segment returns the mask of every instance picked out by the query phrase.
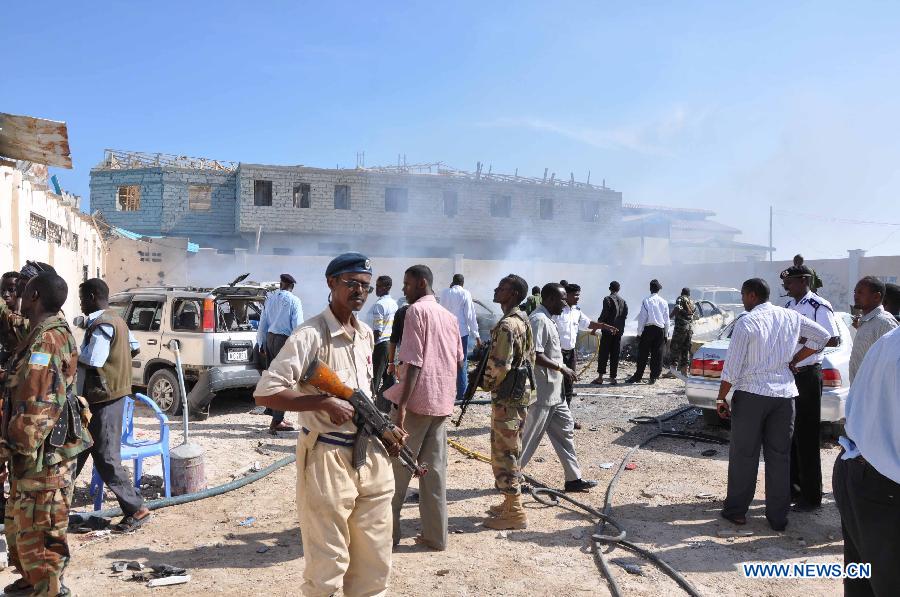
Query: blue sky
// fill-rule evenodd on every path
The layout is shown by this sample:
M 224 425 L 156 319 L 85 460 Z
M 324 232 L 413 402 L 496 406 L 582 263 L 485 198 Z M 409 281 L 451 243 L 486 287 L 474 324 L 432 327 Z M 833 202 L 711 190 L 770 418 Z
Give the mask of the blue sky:
M 356 151 L 365 151 L 367 165 L 395 163 L 399 152 L 410 162 L 439 162 L 469 170 L 480 160 L 497 171 L 542 176 L 545 166 L 562 178 L 604 180 L 628 202 L 711 208 L 721 221 L 744 229 L 743 241 L 766 244 L 769 204 L 776 207 L 776 259 L 802 251 L 808 258 L 845 256 L 847 249 L 864 248 L 871 254 L 900 254 L 900 226 L 864 225 L 855 221 L 900 223 L 898 203 L 900 127 L 897 105 L 900 87 L 900 4 L 819 2 L 437 3 L 206 3 L 56 3 L 19 3 L 4 8 L 2 110 L 67 121 L 75 168 L 57 172 L 64 187 L 87 198 L 90 168 L 101 160 L 103 148 L 156 151 L 257 163 L 354 166 Z

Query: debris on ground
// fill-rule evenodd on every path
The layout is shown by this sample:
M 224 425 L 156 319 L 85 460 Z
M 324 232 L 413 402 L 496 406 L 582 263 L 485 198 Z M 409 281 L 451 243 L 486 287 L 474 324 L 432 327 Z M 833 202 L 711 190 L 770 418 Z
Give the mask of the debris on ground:
M 717 455 L 718 451 L 714 449 L 708 449 L 701 452 L 701 455 L 705 457 L 709 457 Z
M 137 561 L 114 561 L 111 566 L 113 572 L 118 573 L 124 572 L 127 570 L 134 570 L 139 571 L 143 570 L 144 566 L 143 564 Z
M 256 552 L 261 554 L 269 551 L 269 547 L 265 546 L 260 546 L 256 551 Z
M 624 467 L 626 471 L 627 470 L 635 470 L 637 467 L 638 466 L 634 463 L 629 463 Z
M 436 572 L 437 577 L 438 576 L 445 576 L 449 574 L 451 570 L 447 569 L 441 569 Z
M 614 464 L 615 463 L 609 462 L 606 462 L 598 464 L 598 467 L 602 469 L 609 469 L 613 468 Z
M 238 521 L 238 526 L 247 527 L 251 526 L 257 521 L 256 517 L 250 516 L 239 522 Z
M 147 587 L 156 587 L 169 586 L 189 583 L 192 577 L 189 575 L 180 575 L 178 576 L 174 576 L 150 580 L 147 584 Z
M 621 559 L 617 558 L 612 560 L 612 562 L 623 568 L 626 572 L 633 575 L 644 576 L 642 565 L 627 562 Z
M 754 532 L 749 530 L 741 529 L 735 530 L 727 529 L 717 531 L 717 536 L 722 538 L 745 537 L 753 536 Z
M 262 406 L 256 406 L 249 411 L 249 414 L 254 415 L 264 415 L 266 410 L 266 407 Z

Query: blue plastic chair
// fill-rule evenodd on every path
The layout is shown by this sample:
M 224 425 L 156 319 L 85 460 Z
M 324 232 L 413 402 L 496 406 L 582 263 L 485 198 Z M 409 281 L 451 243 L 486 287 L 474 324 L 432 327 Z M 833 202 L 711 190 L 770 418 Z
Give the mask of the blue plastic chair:
M 139 440 L 135 438 L 133 417 L 135 405 L 135 400 L 129 396 L 124 397 L 125 403 L 123 413 L 123 419 L 121 445 L 121 457 L 123 461 L 134 460 L 134 485 L 139 490 L 142 473 L 142 462 L 144 458 L 160 456 L 162 461 L 165 497 L 171 497 L 170 463 L 169 446 L 169 422 L 167 417 L 159 408 L 154 401 L 144 394 L 136 393 L 135 398 L 150 407 L 153 411 L 160 424 L 160 434 L 158 440 Z M 94 510 L 102 509 L 103 495 L 103 482 L 95 466 L 90 486 L 90 495 L 94 497 Z

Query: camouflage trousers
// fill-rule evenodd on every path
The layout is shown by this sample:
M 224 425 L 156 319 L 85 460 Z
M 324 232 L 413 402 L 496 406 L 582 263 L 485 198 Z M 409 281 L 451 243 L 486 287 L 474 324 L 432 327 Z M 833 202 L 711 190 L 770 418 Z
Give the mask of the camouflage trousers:
M 33 595 L 52 596 L 66 593 L 62 583 L 62 576 L 70 556 L 66 535 L 70 502 L 67 488 L 23 490 L 21 485 L 34 483 L 33 479 L 11 481 L 11 490 L 4 516 L 5 530 L 10 562 L 33 588 Z
M 521 494 L 521 472 L 522 432 L 527 413 L 527 408 L 501 405 L 494 403 L 492 407 L 491 446 L 491 458 L 496 488 L 504 494 L 517 495 Z
M 672 363 L 676 368 L 681 369 L 689 367 L 690 363 L 692 335 L 692 330 L 690 327 L 686 328 L 675 327 L 670 344 L 670 351 Z

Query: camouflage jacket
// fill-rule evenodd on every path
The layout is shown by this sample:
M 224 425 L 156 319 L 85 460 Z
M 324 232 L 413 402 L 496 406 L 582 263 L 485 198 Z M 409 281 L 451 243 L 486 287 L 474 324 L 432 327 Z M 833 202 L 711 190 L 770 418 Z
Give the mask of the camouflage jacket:
M 28 332 L 28 326 L 27 321 L 24 317 L 8 308 L 4 301 L 0 300 L 0 348 L 9 354 L 13 354 Z M 0 369 L 5 363 L 0 362 Z
M 12 477 L 19 481 L 23 490 L 65 487 L 71 480 L 60 474 L 60 464 L 90 448 L 93 442 L 88 430 L 86 408 L 76 414 L 83 423 L 80 435 L 56 448 L 47 443 L 48 436 L 64 411 L 67 393 L 73 391 L 77 367 L 77 345 L 65 320 L 58 316 L 51 316 L 31 331 L 25 339 L 15 357 L 14 365 L 4 392 L 4 403 L 0 447 L 3 456 L 10 459 Z
M 535 346 L 531 328 L 528 318 L 522 310 L 516 308 L 504 315 L 491 331 L 491 347 L 481 386 L 485 390 L 492 392 L 492 397 L 497 400 L 496 391 L 511 369 L 520 367 L 526 359 L 534 366 L 535 356 Z M 521 401 L 515 404 L 504 404 L 508 406 L 526 407 L 535 401 L 534 392 L 529 389 Z
M 680 329 L 687 329 L 692 326 L 694 314 L 696 309 L 694 304 L 690 297 L 682 295 L 675 300 L 674 317 L 674 327 Z

